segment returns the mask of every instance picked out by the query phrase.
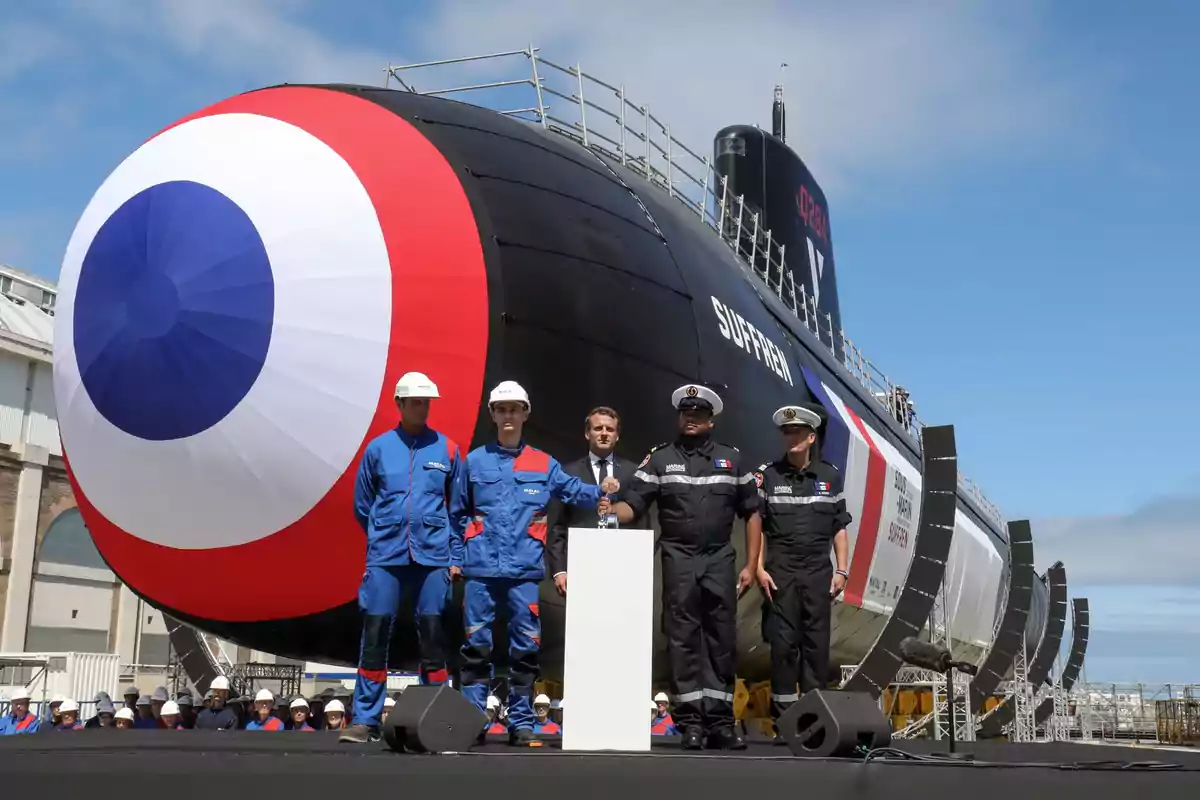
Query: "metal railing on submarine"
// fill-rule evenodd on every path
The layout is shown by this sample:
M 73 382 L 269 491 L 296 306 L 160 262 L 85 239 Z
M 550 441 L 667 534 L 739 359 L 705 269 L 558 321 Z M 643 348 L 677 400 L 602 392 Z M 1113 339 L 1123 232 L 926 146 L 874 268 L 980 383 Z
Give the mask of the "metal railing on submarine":
M 808 294 L 785 265 L 785 248 L 760 223 L 759 214 L 746 206 L 743 196 L 732 196 L 724 177 L 716 174 L 711 156 L 700 156 L 674 136 L 670 125 L 654 115 L 648 105 L 631 101 L 622 85 L 614 85 L 582 71 L 581 65 L 564 66 L 542 58 L 532 44 L 525 49 L 402 65 L 389 65 L 385 70 L 385 89 L 395 80 L 407 91 L 429 96 L 484 95 L 485 102 L 466 101 L 534 124 L 567 137 L 641 175 L 684 204 L 719 235 L 739 257 L 744 268 L 762 282 L 805 327 L 900 425 L 919 447 L 922 424 L 909 403 L 899 401 L 898 387 L 840 330 L 834 330 L 830 314 L 819 312 L 816 298 Z M 971 479 L 959 473 L 958 486 L 1004 531 L 1004 515 Z M 511 62 L 522 58 L 528 71 L 521 77 L 471 83 L 499 61 Z M 435 70 L 462 83 L 432 90 L 417 88 L 412 76 L 416 70 Z M 504 93 L 520 88 L 533 91 L 515 105 L 502 102 Z M 549 98 L 557 98 L 568 103 L 573 120 L 557 113 Z M 615 110 L 597 101 L 616 99 Z

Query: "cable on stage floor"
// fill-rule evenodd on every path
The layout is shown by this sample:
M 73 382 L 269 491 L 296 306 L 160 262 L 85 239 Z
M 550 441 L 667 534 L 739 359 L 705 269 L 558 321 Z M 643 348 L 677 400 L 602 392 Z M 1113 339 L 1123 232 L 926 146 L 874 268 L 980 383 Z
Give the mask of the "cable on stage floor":
M 988 768 L 1049 769 L 1068 771 L 1126 771 L 1131 772 L 1172 771 L 1193 772 L 1200 771 L 1200 767 L 1190 767 L 1177 762 L 1104 760 L 1067 762 L 997 762 L 976 760 L 968 754 L 914 754 L 893 748 L 875 748 L 867 752 L 861 763 L 910 764 Z

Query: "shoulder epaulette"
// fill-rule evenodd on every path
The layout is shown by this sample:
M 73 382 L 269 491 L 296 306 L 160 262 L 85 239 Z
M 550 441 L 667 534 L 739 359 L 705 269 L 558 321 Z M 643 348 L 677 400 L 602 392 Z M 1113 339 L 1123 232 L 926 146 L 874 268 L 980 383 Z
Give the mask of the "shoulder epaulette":
M 717 445 L 728 448 L 736 452 L 740 452 L 739 448 L 725 442 L 715 442 Z
M 762 472 L 766 470 L 771 466 L 771 462 L 769 462 L 762 464 L 755 469 L 756 472 Z
M 653 453 L 659 449 L 667 446 L 671 444 L 671 442 L 663 442 L 653 446 L 649 449 L 649 453 Z
M 840 472 L 837 466 L 821 458 L 820 463 L 824 464 L 832 469 L 836 472 Z

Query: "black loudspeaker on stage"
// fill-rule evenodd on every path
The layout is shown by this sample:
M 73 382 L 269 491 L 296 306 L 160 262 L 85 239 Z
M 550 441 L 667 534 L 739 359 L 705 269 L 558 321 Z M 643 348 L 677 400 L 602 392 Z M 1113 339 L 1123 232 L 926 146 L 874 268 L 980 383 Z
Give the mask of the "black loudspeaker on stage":
M 471 749 L 487 721 L 486 716 L 459 692 L 447 685 L 413 685 L 404 690 L 389 714 L 382 727 L 383 738 L 392 750 L 422 753 L 463 752 Z
M 890 746 L 891 727 L 874 698 L 867 693 L 857 692 L 814 690 L 806 693 L 781 716 L 777 723 L 779 734 L 786 742 L 795 756 L 820 758 L 831 757 L 853 757 L 861 755 L 859 748 L 873 749 Z

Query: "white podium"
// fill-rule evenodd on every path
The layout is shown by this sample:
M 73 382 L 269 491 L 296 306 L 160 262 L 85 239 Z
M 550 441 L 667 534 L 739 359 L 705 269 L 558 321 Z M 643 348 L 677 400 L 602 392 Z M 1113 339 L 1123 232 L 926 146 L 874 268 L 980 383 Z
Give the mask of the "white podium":
M 586 751 L 610 750 L 649 751 L 651 747 L 650 717 L 648 707 L 652 683 L 653 632 L 654 534 L 653 530 L 569 528 L 564 661 L 563 750 Z

